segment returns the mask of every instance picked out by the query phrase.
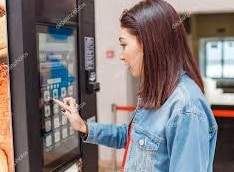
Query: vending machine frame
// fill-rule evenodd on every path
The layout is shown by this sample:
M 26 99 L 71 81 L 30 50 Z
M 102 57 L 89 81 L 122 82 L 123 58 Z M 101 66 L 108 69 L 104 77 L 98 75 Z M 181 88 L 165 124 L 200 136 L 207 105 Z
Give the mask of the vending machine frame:
M 49 1 L 43 0 L 39 1 L 35 0 L 20 0 L 16 1 L 7 1 L 8 36 L 9 58 L 9 65 L 17 61 L 16 65 L 10 69 L 10 82 L 11 104 L 13 124 L 14 146 L 14 153 L 15 159 L 20 158 L 15 164 L 16 172 L 64 171 L 74 164 L 80 159 L 82 159 L 82 167 L 83 171 L 91 172 L 98 171 L 98 149 L 95 145 L 79 143 L 81 146 L 77 147 L 81 152 L 74 155 L 53 165 L 50 169 L 45 169 L 43 163 L 43 141 L 41 135 L 41 129 L 39 104 L 40 88 L 40 76 L 38 68 L 36 30 L 38 25 L 48 26 L 51 25 L 56 27 L 68 14 L 74 13 L 70 18 L 59 27 L 69 27 L 76 28 L 78 37 L 77 40 L 78 68 L 79 84 L 77 102 L 85 102 L 85 106 L 80 111 L 81 116 L 88 121 L 97 121 L 96 91 L 99 91 L 99 85 L 96 81 L 95 48 L 94 0 L 83 0 L 73 1 L 53 0 Z M 82 3 L 85 7 L 82 9 L 78 8 Z M 74 8 L 78 9 L 75 14 Z M 88 67 L 87 63 L 92 65 Z

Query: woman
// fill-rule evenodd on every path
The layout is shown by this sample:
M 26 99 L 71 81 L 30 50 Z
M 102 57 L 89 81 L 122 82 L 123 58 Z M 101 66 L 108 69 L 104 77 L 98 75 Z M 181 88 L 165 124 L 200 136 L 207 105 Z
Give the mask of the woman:
M 122 59 L 126 64 L 133 75 L 141 78 L 141 85 L 138 92 L 139 99 L 137 108 L 128 124 L 120 125 L 106 125 L 95 123 L 90 123 L 86 124 L 81 118 L 76 109 L 76 101 L 72 98 L 68 98 L 64 99 L 64 103 L 55 100 L 64 110 L 72 125 L 76 130 L 82 133 L 85 142 L 96 144 L 100 144 L 116 148 L 126 148 L 124 156 L 121 171 L 127 172 L 211 172 L 215 149 L 217 134 L 217 125 L 209 105 L 204 96 L 204 90 L 202 80 L 196 63 L 193 58 L 189 48 L 183 23 L 177 24 L 180 19 L 173 7 L 163 0 L 146 0 L 139 3 L 129 10 L 125 10 L 120 19 L 121 26 L 119 39 L 122 47 Z

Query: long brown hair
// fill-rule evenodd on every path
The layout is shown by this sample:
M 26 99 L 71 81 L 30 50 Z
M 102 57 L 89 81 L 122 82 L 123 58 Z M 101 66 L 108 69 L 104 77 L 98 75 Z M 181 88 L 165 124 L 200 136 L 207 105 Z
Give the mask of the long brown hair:
M 189 77 L 193 79 L 204 93 L 204 86 L 199 71 L 198 66 L 193 57 L 187 41 L 185 29 L 179 16 L 172 6 L 163 0 L 145 0 L 140 2 L 130 9 L 124 11 L 120 19 L 121 27 L 128 29 L 129 32 L 137 37 L 139 41 L 143 46 L 143 50 L 144 54 L 143 59 L 143 80 L 138 92 L 138 94 L 141 99 L 140 107 L 147 109 L 157 109 L 165 102 L 175 89 L 179 81 L 181 71 L 185 71 Z

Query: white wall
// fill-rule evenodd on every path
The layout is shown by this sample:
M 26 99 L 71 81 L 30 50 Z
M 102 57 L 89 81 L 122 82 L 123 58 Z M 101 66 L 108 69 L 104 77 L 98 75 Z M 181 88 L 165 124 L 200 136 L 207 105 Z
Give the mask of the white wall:
M 234 1 L 232 0 L 211 0 L 167 0 L 170 4 L 174 6 L 175 9 L 179 12 L 186 12 L 188 11 L 194 13 L 199 13 L 203 12 L 207 13 L 216 12 L 234 12 Z
M 118 39 L 119 19 L 120 15 L 123 10 L 129 4 L 123 0 L 101 0 L 99 1 L 95 1 L 96 25 L 96 30 L 97 70 L 97 78 L 101 89 L 97 96 L 98 108 L 98 121 L 102 123 L 112 123 L 113 114 L 111 111 L 111 104 L 115 103 L 119 105 L 128 105 L 127 98 L 127 83 L 126 85 L 127 77 L 127 71 L 125 66 L 121 60 L 120 62 L 120 51 Z M 99 155 L 101 161 L 107 161 L 111 160 L 112 154 L 111 149 L 104 147 L 100 146 L 99 149 L 100 157 Z M 111 59 L 106 58 L 106 50 L 110 50 L 115 50 L 115 58 Z M 127 113 L 119 113 L 116 115 L 121 116 L 118 120 L 124 122 L 127 118 Z M 121 155 L 118 157 L 122 157 Z
M 185 12 L 189 11 L 195 13 L 199 13 L 203 12 L 207 13 L 214 12 L 234 12 L 234 1 L 232 0 L 210 0 L 165 0 L 168 2 L 179 12 Z M 126 0 L 128 5 L 134 4 L 138 2 L 140 2 L 140 0 Z
M 128 75 L 125 65 L 119 60 L 120 54 L 120 50 L 118 40 L 119 18 L 122 11 L 127 8 L 140 1 L 136 0 L 95 0 L 96 26 L 97 69 L 98 82 L 100 82 L 101 91 L 98 94 L 98 121 L 102 123 L 112 123 L 112 119 L 111 104 L 114 103 L 121 105 L 131 105 L 135 102 L 128 98 L 133 95 L 130 94 L 131 88 L 129 87 L 131 80 Z M 178 12 L 188 12 L 192 13 L 207 12 L 227 12 L 234 11 L 234 1 L 232 0 L 187 0 L 168 0 L 168 2 L 172 4 Z M 112 156 L 111 149 L 104 147 L 99 147 L 100 159 L 102 161 L 106 161 L 110 160 Z M 115 50 L 115 59 L 107 59 L 105 53 L 107 49 Z M 117 122 L 123 122 L 127 120 L 127 113 L 121 112 L 123 113 L 118 113 L 119 118 Z M 121 153 L 119 153 L 119 162 L 122 157 Z

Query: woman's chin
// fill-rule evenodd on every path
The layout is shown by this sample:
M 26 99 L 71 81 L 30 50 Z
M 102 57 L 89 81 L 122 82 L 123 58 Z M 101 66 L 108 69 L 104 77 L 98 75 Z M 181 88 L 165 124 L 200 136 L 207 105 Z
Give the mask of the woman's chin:
M 133 77 L 138 78 L 140 77 L 140 74 L 137 72 L 133 70 L 129 69 L 129 70 Z

